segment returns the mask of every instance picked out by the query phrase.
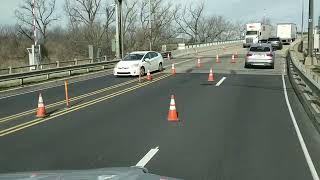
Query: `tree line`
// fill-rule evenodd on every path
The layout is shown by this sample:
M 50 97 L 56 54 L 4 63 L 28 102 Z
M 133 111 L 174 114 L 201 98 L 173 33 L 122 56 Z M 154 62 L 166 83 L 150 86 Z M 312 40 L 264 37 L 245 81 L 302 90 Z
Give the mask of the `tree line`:
M 123 22 L 124 52 L 129 52 L 135 50 L 148 50 L 150 39 L 152 43 L 152 49 L 160 51 L 163 44 L 168 44 L 181 43 L 192 44 L 239 39 L 241 38 L 245 30 L 243 23 L 230 21 L 221 15 L 217 15 L 206 13 L 206 5 L 204 1 L 179 4 L 173 3 L 167 0 L 151 0 L 151 7 L 149 10 L 149 0 L 123 0 Z M 68 60 L 78 58 L 87 57 L 88 45 L 93 45 L 102 49 L 102 53 L 109 56 L 114 56 L 112 49 L 112 41 L 115 37 L 115 15 L 114 0 L 65 0 L 63 8 L 63 13 L 58 9 L 56 0 L 36 0 L 36 26 L 39 42 L 43 47 L 42 55 L 45 61 Z M 1 66 L 6 66 L 10 64 L 23 64 L 27 63 L 27 53 L 26 48 L 31 46 L 33 42 L 32 16 L 32 0 L 23 0 L 19 7 L 15 8 L 16 26 L 0 26 L 0 58 Z M 68 18 L 67 26 L 63 27 L 60 24 L 64 16 Z

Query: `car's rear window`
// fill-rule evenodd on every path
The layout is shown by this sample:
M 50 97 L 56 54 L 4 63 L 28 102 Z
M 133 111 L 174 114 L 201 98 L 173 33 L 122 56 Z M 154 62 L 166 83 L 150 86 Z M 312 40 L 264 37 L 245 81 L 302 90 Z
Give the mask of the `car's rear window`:
M 270 50 L 270 48 L 268 47 L 263 46 L 260 46 L 256 47 L 252 47 L 251 46 L 250 51 L 255 52 L 269 52 Z
M 268 41 L 280 41 L 280 39 L 278 38 L 269 38 Z

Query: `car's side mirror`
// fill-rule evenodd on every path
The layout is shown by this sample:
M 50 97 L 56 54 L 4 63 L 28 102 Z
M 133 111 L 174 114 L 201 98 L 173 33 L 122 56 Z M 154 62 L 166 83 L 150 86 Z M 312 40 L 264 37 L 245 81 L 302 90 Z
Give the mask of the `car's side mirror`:
M 147 59 L 145 59 L 143 60 L 147 62 L 151 60 L 149 58 L 145 58 Z

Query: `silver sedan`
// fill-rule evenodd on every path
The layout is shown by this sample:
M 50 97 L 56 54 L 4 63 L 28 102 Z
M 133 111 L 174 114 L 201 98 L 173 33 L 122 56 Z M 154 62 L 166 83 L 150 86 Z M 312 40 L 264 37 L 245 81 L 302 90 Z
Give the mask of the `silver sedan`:
M 271 44 L 266 44 L 262 43 L 264 44 L 255 44 L 251 46 L 246 56 L 245 63 L 245 68 L 249 68 L 251 66 L 267 66 L 272 68 L 273 69 L 274 69 L 275 53 L 272 48 Z

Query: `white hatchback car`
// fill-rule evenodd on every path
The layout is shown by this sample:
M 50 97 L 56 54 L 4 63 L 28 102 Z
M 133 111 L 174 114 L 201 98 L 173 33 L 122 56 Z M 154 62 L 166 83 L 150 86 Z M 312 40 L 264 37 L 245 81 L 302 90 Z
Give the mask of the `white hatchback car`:
M 149 69 L 150 72 L 157 71 L 162 71 L 163 69 L 163 58 L 161 54 L 156 52 L 150 51 L 135 51 L 137 52 L 132 52 L 125 56 L 121 61 L 117 63 L 114 69 L 114 75 L 117 76 L 136 76 L 140 73 L 143 77 Z

